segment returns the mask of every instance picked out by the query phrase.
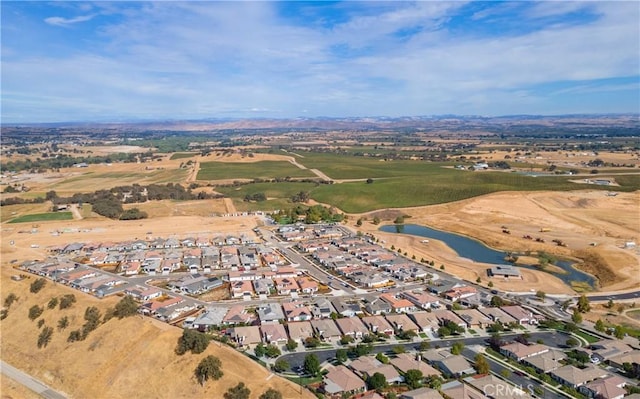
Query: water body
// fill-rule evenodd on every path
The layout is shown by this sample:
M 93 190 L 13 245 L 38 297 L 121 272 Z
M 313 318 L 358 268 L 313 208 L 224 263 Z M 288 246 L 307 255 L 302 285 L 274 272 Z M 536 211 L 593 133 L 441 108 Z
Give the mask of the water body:
M 501 265 L 506 264 L 507 253 L 490 248 L 478 241 L 462 235 L 438 230 L 423 226 L 411 224 L 404 225 L 385 225 L 380 228 L 381 231 L 395 233 L 406 234 L 439 240 L 444 242 L 460 256 L 476 262 Z M 552 273 L 570 286 L 572 282 L 586 283 L 593 288 L 595 283 L 595 278 L 573 267 L 570 261 L 557 261 L 555 265 L 563 270 L 563 273 Z M 532 265 L 516 265 L 520 267 L 533 270 L 543 270 Z

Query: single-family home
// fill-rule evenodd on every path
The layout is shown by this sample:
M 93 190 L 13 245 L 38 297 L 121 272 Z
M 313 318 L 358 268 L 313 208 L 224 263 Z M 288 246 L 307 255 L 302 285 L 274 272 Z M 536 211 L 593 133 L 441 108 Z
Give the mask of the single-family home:
M 342 394 L 347 395 L 352 395 L 366 390 L 366 383 L 351 370 L 342 365 L 336 366 L 331 366 L 331 365 L 326 368 L 328 372 L 323 379 L 323 389 L 327 394 L 332 395 Z
M 313 318 L 311 310 L 301 301 L 293 301 L 289 302 L 284 302 L 282 305 L 284 312 L 285 317 L 287 321 L 307 321 Z
M 239 327 L 234 327 L 226 331 L 228 335 L 229 334 L 233 340 L 241 346 L 250 346 L 258 344 L 262 342 L 262 336 L 260 330 L 258 326 L 243 326 Z
M 264 343 L 269 344 L 277 345 L 281 345 L 287 342 L 288 338 L 284 325 L 277 323 L 268 323 L 264 324 L 261 324 L 260 329 L 263 340 Z
M 516 360 L 521 361 L 527 358 L 545 353 L 551 349 L 547 346 L 542 344 L 532 344 L 526 345 L 519 342 L 514 342 L 512 343 L 505 344 L 500 347 L 500 353 L 506 356 Z
M 290 339 L 303 344 L 305 339 L 313 336 L 313 327 L 309 321 L 301 321 L 299 322 L 292 322 L 287 324 L 287 327 L 289 334 Z
M 256 309 L 260 322 L 263 323 L 278 322 L 285 319 L 283 311 L 280 305 L 276 303 L 271 302 L 262 304 Z
M 331 319 L 317 319 L 311 320 L 311 324 L 314 330 L 314 335 L 324 341 L 331 341 L 340 339 L 341 335 L 340 331 L 337 326 L 335 322 Z
M 367 328 L 358 317 L 354 317 L 350 318 L 339 318 L 335 320 L 335 323 L 341 331 L 343 335 L 351 337 L 355 339 L 360 339 L 364 336 L 368 334 L 369 330 Z
M 390 336 L 394 335 L 394 330 L 390 323 L 385 320 L 384 317 L 375 315 L 373 316 L 366 316 L 362 318 L 362 321 L 369 330 L 373 333 L 382 333 Z
M 580 386 L 599 378 L 605 378 L 608 374 L 605 370 L 593 365 L 588 366 L 584 369 L 580 369 L 572 365 L 566 365 L 550 372 L 549 375 L 555 380 L 566 386 L 576 389 Z
M 411 302 L 416 306 L 426 310 L 440 308 L 440 299 L 437 297 L 426 292 L 419 290 L 415 290 L 413 291 L 403 291 L 400 295 Z

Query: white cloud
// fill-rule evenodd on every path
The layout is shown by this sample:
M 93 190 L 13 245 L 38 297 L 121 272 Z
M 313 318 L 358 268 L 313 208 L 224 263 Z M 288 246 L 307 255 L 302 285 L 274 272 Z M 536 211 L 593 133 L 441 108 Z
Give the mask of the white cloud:
M 69 18 L 57 17 L 57 16 L 45 18 L 45 22 L 50 25 L 66 27 L 77 23 L 89 21 L 94 18 L 97 14 L 90 14 L 88 15 L 80 16 L 73 18 Z

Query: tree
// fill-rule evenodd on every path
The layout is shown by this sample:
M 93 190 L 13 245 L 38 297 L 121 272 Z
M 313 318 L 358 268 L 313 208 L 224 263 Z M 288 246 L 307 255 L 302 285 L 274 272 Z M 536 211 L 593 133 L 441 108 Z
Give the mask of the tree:
M 402 345 L 397 345 L 393 347 L 392 350 L 394 354 L 401 354 L 406 352 L 406 348 Z
M 571 337 L 567 339 L 565 343 L 568 347 L 575 347 L 579 345 L 579 341 L 575 338 L 573 337 Z
M 195 376 L 198 381 L 202 386 L 209 379 L 218 380 L 223 376 L 223 372 L 221 369 L 222 365 L 220 359 L 214 356 L 210 355 L 200 361 L 198 365 L 195 370 Z
M 44 308 L 37 305 L 33 305 L 29 310 L 28 316 L 31 321 L 32 319 L 32 321 L 36 319 L 43 313 L 44 309 Z
M 362 226 L 363 223 L 362 218 L 359 218 L 356 223 L 356 224 L 358 227 Z
M 131 295 L 126 295 L 116 304 L 115 309 L 115 315 L 120 319 L 132 316 L 137 314 L 138 305 L 134 299 Z
M 453 344 L 451 348 L 451 354 L 454 355 L 460 355 L 462 351 L 464 348 L 464 343 L 460 341 L 458 341 Z
M 439 390 L 442 384 L 443 380 L 439 376 L 435 375 L 430 375 L 425 379 L 425 383 L 428 387 L 432 389 Z
M 10 308 L 11 304 L 18 300 L 18 297 L 13 293 L 9 293 L 11 294 L 8 294 L 4 301 L 4 305 L 6 308 Z
M 421 384 L 424 377 L 422 371 L 415 369 L 410 369 L 405 373 L 404 378 L 405 376 L 405 381 L 407 384 L 411 389 L 415 389 L 419 388 L 422 384 Z
M 396 217 L 394 221 L 394 224 L 404 224 L 404 216 L 402 215 L 400 215 Z
M 289 363 L 285 360 L 283 359 L 279 359 L 274 363 L 273 370 L 277 372 L 283 372 L 289 369 L 290 367 Z
M 46 283 L 46 279 L 42 278 L 38 278 L 33 282 L 31 283 L 30 288 L 30 292 L 33 293 L 37 293 L 44 287 Z
M 65 316 L 60 319 L 59 320 L 57 326 L 59 330 L 63 330 L 69 325 L 69 321 L 67 316 Z
M 318 357 L 314 354 L 309 354 L 305 356 L 303 367 L 305 372 L 308 374 L 312 376 L 316 376 L 320 371 L 320 363 Z
M 254 352 L 255 356 L 260 357 L 261 357 L 265 356 L 266 350 L 263 344 L 261 343 L 258 343 L 254 349 Z
M 600 319 L 599 318 L 596 322 L 594 327 L 596 331 L 603 332 L 605 331 L 605 327 L 604 322 Z
M 620 325 L 616 325 L 616 326 L 614 329 L 614 336 L 618 339 L 623 339 L 625 335 L 625 333 L 623 327 Z
M 271 388 L 269 389 L 259 396 L 259 399 L 283 399 L 282 393 L 278 391 Z
M 579 324 L 582 322 L 582 316 L 576 307 L 575 309 L 574 307 L 574 311 L 571 318 L 574 323 Z
M 371 184 L 375 181 L 371 178 L 369 178 L 366 180 L 366 184 Z
M 92 331 L 96 329 L 99 325 L 101 321 L 102 316 L 100 311 L 97 307 L 91 306 L 92 307 L 87 307 L 85 311 L 84 318 L 86 322 L 83 326 L 83 335 L 86 337 Z
M 489 363 L 488 362 L 483 354 L 479 353 L 474 357 L 475 363 L 475 368 L 478 374 L 488 374 L 490 369 Z
M 380 218 L 378 216 L 374 216 L 373 220 L 373 224 L 376 225 L 378 225 L 380 222 Z
M 582 294 L 579 298 L 577 304 L 577 308 L 579 312 L 584 313 L 588 312 L 590 309 L 590 304 L 588 299 L 585 294 Z
M 536 297 L 537 297 L 541 300 L 539 301 L 544 301 L 546 297 L 546 293 L 544 291 L 538 290 L 536 293 Z
M 270 358 L 275 358 L 281 355 L 281 351 L 280 350 L 276 345 L 270 344 L 266 346 L 265 351 L 265 355 Z
M 490 286 L 490 288 L 494 286 L 493 282 L 491 281 L 489 281 L 488 286 L 489 288 Z
M 430 342 L 426 341 L 421 341 L 419 345 L 419 351 L 426 351 L 430 349 L 431 347 L 431 346 Z
M 367 379 L 367 385 L 369 389 L 376 390 L 380 390 L 388 385 L 387 384 L 386 378 L 383 373 L 375 372 L 373 375 L 368 378 Z
M 234 387 L 230 388 L 224 395 L 224 399 L 248 399 L 250 395 L 250 389 L 242 382 Z
M 59 305 L 59 309 L 61 310 L 69 308 L 76 302 L 76 298 L 74 294 L 65 294 L 60 300 Z
M 52 309 L 56 307 L 58 304 L 58 298 L 54 297 L 52 298 L 51 298 L 47 305 L 48 309 Z
M 38 348 L 46 347 L 50 341 L 53 333 L 53 328 L 46 326 L 41 332 L 39 335 L 37 343 Z
M 609 299 L 607 305 L 605 306 L 609 309 L 612 309 L 614 307 L 614 303 L 612 299 Z
M 204 334 L 194 330 L 188 329 L 184 329 L 183 334 L 178 340 L 178 344 L 176 350 L 175 349 L 176 354 L 181 355 L 185 354 L 187 351 L 191 351 L 194 354 L 198 354 L 204 352 L 208 346 L 209 342 L 209 337 Z
M 294 351 L 298 346 L 298 342 L 292 339 L 289 339 L 286 344 L 286 349 L 289 351 Z
M 377 354 L 375 358 L 379 361 L 384 364 L 388 364 L 389 363 L 389 359 L 388 357 L 384 355 L 385 354 L 381 352 Z
M 566 332 L 573 333 L 577 332 L 579 330 L 578 326 L 574 323 L 566 323 L 564 329 Z
M 335 357 L 336 355 L 336 360 L 341 363 L 345 363 L 348 359 L 347 349 L 337 349 L 336 352 Z

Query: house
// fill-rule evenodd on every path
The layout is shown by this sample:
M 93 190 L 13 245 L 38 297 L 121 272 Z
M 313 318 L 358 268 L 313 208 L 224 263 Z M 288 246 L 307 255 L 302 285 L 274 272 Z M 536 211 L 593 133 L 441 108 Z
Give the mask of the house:
M 445 298 L 453 302 L 457 301 L 457 300 L 469 297 L 474 295 L 478 293 L 477 289 L 473 287 L 469 286 L 463 286 L 459 287 L 455 287 L 445 292 L 444 293 Z
M 142 264 L 138 261 L 125 261 L 127 262 L 123 262 L 120 266 L 120 270 L 125 276 L 136 275 L 141 271 Z
M 420 331 L 424 333 L 431 332 L 435 332 L 439 327 L 439 322 L 437 318 L 434 314 L 430 312 L 423 311 L 421 312 L 415 312 L 408 315 L 420 329 Z
M 619 369 L 622 370 L 624 369 L 623 364 L 627 363 L 631 364 L 634 369 L 639 371 L 636 373 L 640 373 L 640 350 L 634 350 L 626 353 L 621 353 L 617 355 L 609 357 L 607 360 L 610 365 Z
M 614 357 L 632 352 L 633 350 L 630 346 L 623 342 L 615 340 L 602 340 L 591 344 L 588 348 L 590 351 L 590 357 L 598 362 L 606 361 Z
M 182 301 L 177 303 L 169 305 L 166 304 L 162 307 L 156 310 L 154 316 L 159 319 L 163 321 L 168 322 L 175 319 L 192 310 L 196 308 L 195 304 Z
M 176 281 L 168 283 L 168 287 L 190 295 L 197 295 L 222 286 L 222 281 L 216 277 L 208 277 L 197 274 L 193 274 Z
M 464 382 L 472 386 L 486 395 L 493 399 L 511 399 L 516 398 L 529 399 L 533 397 L 528 392 L 526 387 L 517 386 L 511 385 L 495 376 L 491 374 L 477 376 L 465 377 Z
M 260 278 L 252 281 L 254 291 L 258 295 L 270 295 L 272 289 L 275 289 L 275 285 L 271 279 L 264 278 Z
M 357 303 L 350 302 L 346 302 L 341 299 L 334 299 L 330 301 L 336 310 L 337 313 L 345 317 L 353 317 L 359 314 L 364 314 L 360 307 Z
M 390 363 L 400 371 L 405 374 L 409 370 L 413 369 L 420 370 L 425 377 L 433 375 L 440 376 L 441 374 L 440 372 L 422 360 L 421 356 L 418 354 L 401 353 L 394 358 L 390 358 Z
M 558 368 L 562 367 L 564 365 L 559 361 L 566 359 L 566 354 L 559 350 L 554 349 L 550 349 L 550 350 L 541 354 L 531 356 L 523 359 L 523 363 L 534 368 L 537 372 L 542 373 L 547 373 Z
M 454 323 L 465 330 L 467 323 L 456 315 L 455 313 L 449 310 L 445 309 L 440 309 L 438 310 L 434 310 L 432 313 L 437 319 L 440 325 L 443 326 L 448 322 Z
M 349 366 L 354 372 L 362 378 L 365 379 L 377 373 L 383 374 L 385 376 L 387 383 L 391 384 L 404 382 L 404 378 L 399 373 L 392 365 L 382 363 L 372 356 L 362 356 L 352 361 Z
M 229 310 L 222 320 L 222 325 L 236 325 L 240 324 L 247 325 L 252 323 L 255 319 L 253 314 L 249 313 L 243 305 L 233 305 Z
M 407 313 L 412 312 L 417 310 L 416 306 L 408 300 L 403 298 L 399 298 L 394 295 L 390 293 L 386 293 L 381 295 L 380 294 L 380 298 L 391 306 L 392 311 L 396 313 Z
M 288 338 L 284 325 L 277 323 L 272 323 L 268 324 L 262 324 L 260 327 L 261 334 L 263 339 L 263 342 L 267 344 L 281 345 L 287 342 Z
M 230 284 L 231 297 L 235 298 L 252 297 L 254 292 L 253 290 L 253 286 L 251 281 L 235 281 Z
M 179 297 L 167 297 L 162 300 L 152 300 L 143 304 L 140 309 L 140 312 L 146 315 L 155 315 L 158 309 L 176 304 L 183 302 L 183 299 Z
M 369 332 L 366 326 L 362 322 L 358 317 L 354 317 L 352 318 L 339 318 L 335 320 L 335 324 L 336 324 L 343 335 L 351 337 L 355 339 L 361 339 Z
M 576 389 L 580 386 L 597 379 L 606 377 L 608 375 L 606 371 L 595 366 L 591 365 L 583 369 L 577 368 L 571 365 L 567 365 L 554 370 L 549 373 L 552 378 L 562 384 L 570 387 Z
M 290 340 L 291 339 L 298 342 L 303 343 L 305 339 L 313 336 L 313 327 L 309 321 L 302 321 L 298 322 L 292 322 L 287 324 L 287 328 L 289 333 Z
M 492 323 L 491 319 L 486 316 L 476 309 L 466 309 L 462 310 L 458 310 L 454 311 L 455 314 L 465 321 L 467 328 L 473 328 L 471 329 L 480 328 L 485 328 Z
M 399 399 L 443 399 L 443 397 L 437 390 L 429 388 L 424 387 L 413 390 L 407 391 L 403 393 L 399 396 Z
M 347 395 L 352 395 L 366 390 L 366 383 L 352 371 L 342 365 L 336 366 L 331 366 L 331 365 L 326 368 L 328 372 L 323 379 L 323 389 L 327 394 L 332 395 L 340 394 Z
M 496 265 L 487 270 L 489 277 L 501 277 L 507 279 L 522 279 L 522 277 L 519 269 L 510 265 Z
M 414 291 L 403 291 L 400 295 L 411 302 L 416 306 L 426 310 L 440 308 L 440 299 L 437 297 L 423 291 L 416 290 Z
M 389 314 L 385 316 L 386 320 L 392 325 L 396 332 L 401 331 L 412 331 L 417 332 L 419 328 L 406 314 L 402 313 L 400 314 Z
M 241 281 L 253 281 L 259 278 L 259 277 L 256 273 L 252 272 L 234 271 L 230 271 L 228 275 L 228 279 L 230 282 Z
M 490 399 L 481 392 L 473 388 L 469 385 L 465 383 L 461 383 L 460 381 L 454 380 L 441 386 L 440 390 L 447 398 L 454 399 Z
M 482 313 L 488 317 L 494 323 L 499 322 L 504 325 L 515 323 L 519 323 L 516 319 L 497 307 L 490 307 L 486 308 L 477 309 Z
M 475 373 L 475 369 L 471 365 L 465 358 L 459 355 L 450 355 L 443 359 L 439 360 L 434 363 L 444 374 L 453 377 L 459 377 L 466 374 L 471 374 Z
M 318 290 L 318 283 L 314 280 L 308 277 L 301 277 L 297 279 L 296 280 L 301 292 L 305 294 L 315 294 Z
M 291 302 L 286 302 L 282 304 L 282 309 L 283 307 L 285 317 L 287 321 L 307 321 L 313 318 L 311 310 L 301 301 L 293 301 Z
M 259 319 L 261 323 L 279 322 L 285 318 L 283 311 L 281 307 L 278 303 L 266 303 L 259 306 L 256 310 Z
M 534 344 L 526 345 L 519 342 L 514 342 L 500 346 L 500 353 L 506 356 L 514 359 L 518 361 L 521 361 L 527 358 L 545 353 L 551 349 L 548 346 L 540 344 Z
M 577 389 L 589 398 L 604 399 L 621 399 L 625 396 L 627 392 L 624 388 L 626 381 L 618 376 L 609 376 L 609 377 L 598 379 L 581 386 Z
M 316 320 L 311 320 L 311 324 L 317 337 L 324 341 L 328 341 L 340 339 L 341 334 L 335 322 L 331 319 L 320 319 Z
M 390 336 L 394 335 L 394 330 L 392 326 L 381 316 L 367 316 L 362 318 L 362 321 L 369 330 L 370 331 L 375 334 L 379 333 L 383 333 Z
M 136 286 L 132 288 L 125 289 L 124 293 L 131 296 L 135 299 L 141 301 L 146 302 L 159 297 L 163 295 L 161 289 L 144 286 Z
M 379 315 L 392 312 L 392 308 L 390 303 L 379 298 L 376 298 L 366 304 L 365 309 L 369 314 L 374 315 Z
M 331 317 L 331 315 L 335 310 L 332 305 L 330 301 L 323 297 L 321 298 L 317 298 L 311 305 L 311 310 L 314 318 L 327 318 Z
M 224 318 L 228 312 L 228 308 L 216 307 L 209 307 L 206 311 L 199 315 L 193 320 L 192 324 L 192 328 L 197 329 L 203 332 L 208 331 L 210 328 L 222 325 Z
M 274 278 L 274 283 L 277 291 L 279 295 L 288 295 L 293 292 L 299 292 L 299 287 L 297 283 L 293 278 L 286 277 L 284 278 Z
M 499 308 L 511 316 L 516 319 L 519 324 L 524 325 L 534 325 L 538 324 L 537 318 L 533 314 L 533 313 L 529 311 L 518 305 L 511 306 L 503 306 Z
M 235 342 L 242 346 L 249 346 L 258 344 L 262 342 L 262 337 L 261 332 L 258 326 L 244 326 L 240 327 L 235 327 L 227 330 L 227 332 Z

